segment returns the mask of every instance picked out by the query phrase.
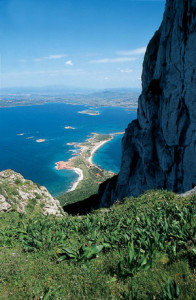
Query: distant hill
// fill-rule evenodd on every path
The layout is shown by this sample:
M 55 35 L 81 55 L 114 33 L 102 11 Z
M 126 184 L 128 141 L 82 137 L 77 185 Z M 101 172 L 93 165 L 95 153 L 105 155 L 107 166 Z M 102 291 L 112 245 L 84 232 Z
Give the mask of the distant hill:
M 7 107 L 23 105 L 36 105 L 48 103 L 62 103 L 80 105 L 80 104 L 94 106 L 115 106 L 130 107 L 137 108 L 138 98 L 140 93 L 140 89 L 128 89 L 124 88 L 101 90 L 83 89 L 77 88 L 55 87 L 33 88 L 19 88 L 1 89 L 0 107 Z

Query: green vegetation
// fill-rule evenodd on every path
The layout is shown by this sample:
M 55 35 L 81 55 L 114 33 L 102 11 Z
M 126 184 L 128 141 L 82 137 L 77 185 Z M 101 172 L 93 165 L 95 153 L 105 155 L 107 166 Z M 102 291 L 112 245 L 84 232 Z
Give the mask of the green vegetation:
M 32 181 L 26 180 L 19 174 L 11 170 L 6 170 L 1 172 L 0 183 L 0 196 L 2 195 L 7 203 L 11 205 L 11 209 L 19 212 L 36 213 L 41 213 L 46 212 L 47 206 L 53 207 L 53 203 L 50 202 L 50 196 L 39 188 L 36 183 L 35 185 Z M 61 211 L 61 208 L 58 209 Z M 0 209 L 2 211 L 1 206 Z
M 93 138 L 94 142 L 98 142 L 107 140 L 111 138 L 113 136 L 110 134 L 96 134 Z
M 17 178 L 15 181 L 15 184 L 20 185 L 23 183 L 21 179 Z
M 57 197 L 60 202 L 62 206 L 83 200 L 95 194 L 97 194 L 100 183 L 104 182 L 106 180 L 112 176 L 110 175 L 114 175 L 112 172 L 104 170 L 95 165 L 91 165 L 88 160 L 91 154 L 92 149 L 97 143 L 111 139 L 113 135 L 107 134 L 94 134 L 94 136 L 83 143 L 79 144 L 82 148 L 83 147 L 87 149 L 83 153 L 76 157 L 73 161 L 73 167 L 82 169 L 83 175 L 83 180 L 79 182 L 77 188 L 73 191 L 64 193 Z
M 75 159 L 74 163 L 74 167 L 79 168 L 83 171 L 84 180 L 80 181 L 76 189 L 73 191 L 65 193 L 57 197 L 60 202 L 62 206 L 79 201 L 83 200 L 98 192 L 99 184 L 111 177 L 111 173 L 108 172 L 100 169 L 95 166 L 88 167 L 84 159 L 83 160 L 83 156 L 80 156 Z
M 195 292 L 194 265 L 196 253 L 195 242 L 195 220 L 194 216 L 196 196 L 182 198 L 172 193 L 161 191 L 152 191 L 146 193 L 138 198 L 125 199 L 122 203 L 117 203 L 109 209 L 102 209 L 85 216 L 68 216 L 60 218 L 35 214 L 26 215 L 13 212 L 0 214 L 0 262 L 1 266 L 0 287 L 1 292 L 0 299 L 143 299 L 194 299 Z
M 36 198 L 32 198 L 31 200 L 30 198 L 26 207 L 26 209 L 27 213 L 31 213 L 35 211 L 35 207 L 37 203 L 37 199 Z
M 9 199 L 8 201 L 10 202 L 12 201 L 13 203 L 17 201 L 16 198 L 18 199 L 19 198 L 18 187 L 15 185 L 10 185 L 9 182 L 5 181 L 4 182 L 0 182 L 0 194 Z M 18 183 L 15 184 L 19 185 Z

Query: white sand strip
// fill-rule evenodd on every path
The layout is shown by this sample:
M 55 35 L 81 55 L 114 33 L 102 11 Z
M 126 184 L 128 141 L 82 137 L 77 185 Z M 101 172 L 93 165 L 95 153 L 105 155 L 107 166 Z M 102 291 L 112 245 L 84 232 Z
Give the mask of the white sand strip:
M 95 165 L 92 161 L 94 153 L 101 147 L 106 143 L 112 140 L 113 138 L 113 137 L 109 139 L 104 141 L 99 142 L 96 146 L 92 148 L 91 154 L 89 158 L 88 159 L 89 162 L 91 166 L 94 166 Z
M 79 176 L 77 180 L 73 185 L 72 188 L 67 191 L 68 192 L 74 191 L 79 183 L 79 182 L 83 180 L 83 171 L 79 168 L 73 168 L 73 172 L 74 170 Z

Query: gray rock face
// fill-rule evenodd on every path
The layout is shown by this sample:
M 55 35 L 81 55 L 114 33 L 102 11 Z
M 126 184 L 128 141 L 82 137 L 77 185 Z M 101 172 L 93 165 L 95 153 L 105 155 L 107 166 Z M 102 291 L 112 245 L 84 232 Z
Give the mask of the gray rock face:
M 8 203 L 3 195 L 0 195 L 0 212 L 9 212 L 11 209 L 11 205 Z
M 196 185 L 194 188 L 182 194 L 180 194 L 181 197 L 185 197 L 195 195 L 196 193 Z
M 142 84 L 142 92 L 139 98 L 137 118 L 127 127 L 122 143 L 122 159 L 120 172 L 116 180 L 107 183 L 106 188 L 100 187 L 100 193 L 103 193 L 101 206 L 106 206 L 111 204 L 116 200 L 130 195 L 137 196 L 146 190 L 151 189 L 162 188 L 181 193 L 191 189 L 196 185 L 196 0 L 167 0 L 165 11 L 162 23 L 159 29 L 149 43 L 145 56 L 143 65 Z

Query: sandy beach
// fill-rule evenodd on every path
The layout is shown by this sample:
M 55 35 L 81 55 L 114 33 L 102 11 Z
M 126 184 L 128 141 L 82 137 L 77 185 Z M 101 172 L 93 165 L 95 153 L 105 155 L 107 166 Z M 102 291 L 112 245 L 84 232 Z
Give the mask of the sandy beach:
M 69 192 L 74 191 L 81 180 L 83 180 L 83 171 L 79 168 L 77 168 L 73 167 L 73 163 L 72 162 L 73 158 L 69 159 L 67 162 L 61 161 L 57 162 L 55 167 L 57 170 L 68 169 L 66 170 L 71 170 L 76 171 L 74 172 L 78 174 L 78 178 L 77 179 L 74 183 L 72 187 L 73 188 L 71 188 L 66 192 Z
M 79 183 L 79 182 L 83 180 L 83 171 L 79 168 L 73 168 L 73 169 L 79 176 L 77 180 L 73 185 L 72 188 L 71 188 L 66 192 L 69 192 L 74 191 Z
M 88 158 L 88 162 L 89 162 L 91 166 L 95 165 L 95 163 L 94 165 L 92 161 L 94 153 L 101 147 L 106 143 L 112 140 L 113 138 L 113 137 L 109 139 L 104 141 L 99 142 L 99 143 L 92 148 L 90 157 Z
M 75 147 L 80 148 L 80 153 L 74 154 L 77 156 L 72 157 L 67 161 L 62 161 L 56 162 L 56 164 L 55 168 L 58 170 L 62 170 L 64 169 L 71 170 L 75 171 L 78 175 L 78 177 L 76 181 L 75 181 L 73 185 L 67 192 L 70 192 L 75 190 L 79 183 L 79 182 L 83 180 L 84 176 L 82 169 L 78 168 L 79 167 L 74 167 L 74 162 L 77 157 L 83 155 L 84 153 L 84 159 L 88 168 L 93 166 L 98 168 L 99 169 L 92 161 L 94 153 L 101 147 L 106 143 L 110 141 L 114 138 L 113 135 L 109 138 L 105 140 L 101 141 L 97 141 L 95 140 L 97 135 L 99 135 L 96 133 L 92 133 L 93 137 L 90 138 L 83 144 L 69 143 L 69 145 L 73 145 Z M 86 156 L 86 154 L 90 149 L 90 155 Z

